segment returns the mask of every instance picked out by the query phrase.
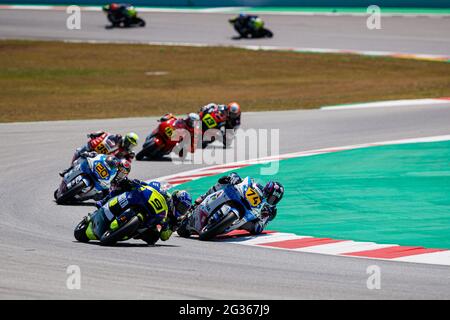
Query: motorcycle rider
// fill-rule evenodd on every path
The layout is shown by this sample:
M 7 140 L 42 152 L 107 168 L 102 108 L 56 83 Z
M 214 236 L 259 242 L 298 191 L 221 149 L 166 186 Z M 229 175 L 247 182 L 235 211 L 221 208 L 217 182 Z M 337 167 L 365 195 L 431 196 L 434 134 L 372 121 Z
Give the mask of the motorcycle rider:
M 109 154 L 121 159 L 125 159 L 130 162 L 132 161 L 136 154 L 131 150 L 138 144 L 139 138 L 137 134 L 133 132 L 128 133 L 124 136 L 118 134 L 114 134 L 104 131 L 98 131 L 87 135 L 89 140 L 87 144 L 77 149 L 72 159 L 71 166 L 80 156 L 80 155 L 86 152 L 95 152 L 103 154 Z M 61 178 L 71 169 L 69 168 L 61 172 L 60 173 Z
M 117 168 L 117 172 L 115 177 L 111 182 L 110 190 L 113 190 L 119 186 L 125 182 L 129 178 L 127 177 L 131 170 L 131 164 L 128 160 L 124 159 L 120 159 L 113 155 L 109 155 L 106 159 L 108 166 Z M 93 152 L 85 152 L 81 153 L 79 158 L 95 158 L 98 154 L 92 151 Z M 105 191 L 101 194 L 96 195 L 95 200 L 103 201 L 99 199 L 104 199 L 111 192 L 108 190 L 103 190 Z
M 241 122 L 241 112 L 240 105 L 236 102 L 232 102 L 227 105 L 222 104 L 210 103 L 201 108 L 199 112 L 199 115 L 201 119 L 208 114 L 214 114 L 214 119 L 218 119 L 219 123 L 217 125 L 214 129 L 218 129 L 223 126 L 227 130 L 233 130 L 233 136 L 235 130 L 239 129 Z M 225 149 L 229 143 L 226 141 L 228 137 L 232 139 L 230 132 L 225 131 L 222 138 L 223 145 Z M 204 141 L 202 147 L 204 148 L 210 143 L 214 141 L 214 137 L 212 137 L 210 141 Z
M 227 105 L 227 118 L 226 123 L 225 125 L 226 129 L 231 129 L 235 130 L 239 128 L 241 123 L 241 110 L 240 105 L 236 102 L 232 102 Z
M 195 151 L 197 143 L 198 136 L 198 132 L 195 131 L 200 123 L 200 118 L 198 114 L 194 113 L 190 113 L 184 118 L 176 118 L 172 113 L 168 113 L 161 117 L 159 121 L 163 122 L 167 121 L 171 119 L 176 119 L 174 126 L 175 130 L 180 129 L 189 131 L 191 138 L 191 142 L 189 151 L 192 153 Z M 182 155 L 182 151 L 180 151 L 180 158 Z
M 131 4 L 123 3 L 112 3 L 108 5 L 104 5 L 102 9 L 105 12 L 109 12 L 108 18 L 113 25 L 114 26 L 119 25 L 121 21 L 125 19 L 123 18 L 132 18 L 136 16 L 137 16 L 137 12 L 135 8 Z
M 146 242 L 151 245 L 155 244 L 160 238 L 163 242 L 169 239 L 173 232 L 177 230 L 181 217 L 185 215 L 192 205 L 192 199 L 189 193 L 183 190 L 175 191 L 171 193 L 167 192 L 162 186 L 160 182 L 154 181 L 147 183 L 137 180 L 129 181 L 128 191 L 121 193 L 118 197 L 114 197 L 104 204 L 105 215 L 111 221 L 117 215 L 131 207 L 139 208 L 140 212 L 146 216 L 145 225 L 149 228 L 137 238 Z M 156 228 L 159 224 L 161 229 Z
M 256 15 L 251 15 L 243 13 L 236 17 L 228 20 L 233 24 L 236 30 L 241 36 L 241 37 L 245 37 L 249 34 L 254 35 L 258 34 L 260 30 L 262 30 L 264 26 L 263 20 Z
M 258 220 L 248 222 L 240 228 L 248 231 L 253 234 L 259 234 L 264 230 L 268 223 L 276 217 L 277 213 L 277 209 L 276 205 L 280 202 L 284 194 L 284 188 L 280 182 L 270 181 L 263 187 L 258 184 L 259 188 L 262 192 L 265 199 L 266 203 L 261 210 L 261 214 Z M 200 205 L 207 196 L 224 188 L 228 185 L 236 185 L 244 181 L 237 173 L 233 172 L 228 175 L 221 177 L 216 184 L 212 187 L 204 194 L 197 198 L 194 205 Z M 253 178 L 251 182 L 254 182 Z

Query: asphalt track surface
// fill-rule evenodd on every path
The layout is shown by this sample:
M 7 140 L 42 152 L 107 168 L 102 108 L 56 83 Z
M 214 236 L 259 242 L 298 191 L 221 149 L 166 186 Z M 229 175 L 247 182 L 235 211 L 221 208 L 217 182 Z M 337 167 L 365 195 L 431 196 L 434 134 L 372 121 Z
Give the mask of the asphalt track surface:
M 239 40 L 232 39 L 236 34 L 226 20 L 232 16 L 227 14 L 171 13 L 141 13 L 148 25 L 144 28 L 105 30 L 106 18 L 102 12 L 82 12 L 81 21 L 81 30 L 67 30 L 66 25 L 67 14 L 63 11 L 9 10 L 0 10 L 0 38 L 59 39 L 140 42 L 188 43 L 218 45 L 262 45 L 284 47 L 319 48 L 353 50 L 387 51 L 405 53 L 450 55 L 450 17 L 382 17 L 381 22 L 382 30 L 369 30 L 366 25 L 366 16 L 306 16 L 284 15 L 262 15 L 268 28 L 275 32 L 275 37 L 271 39 Z
M 106 298 L 129 299 L 275 299 L 416 299 L 427 298 L 450 299 L 450 267 L 350 258 L 250 247 L 227 243 L 205 242 L 175 236 L 168 241 L 149 247 L 138 241 L 131 241 L 115 247 L 101 247 L 95 244 L 84 244 L 76 242 L 73 237 L 73 228 L 82 217 L 93 210 L 93 206 L 57 206 L 53 201 L 53 191 L 61 181 L 57 172 L 67 166 L 75 148 L 85 141 L 85 134 L 101 128 L 115 132 L 134 130 L 143 138 L 156 123 L 154 118 L 134 118 L 129 119 L 0 124 L 0 134 L 2 141 L 0 169 L 2 173 L 0 192 L 1 209 L 0 222 L 0 257 L 0 298 L 61 299 L 95 299 Z M 321 110 L 262 113 L 244 113 L 243 118 L 244 128 L 280 128 L 281 153 L 369 142 L 449 134 L 450 104 L 435 106 L 415 106 L 358 110 L 325 111 Z M 170 162 L 145 162 L 134 162 L 131 177 L 148 179 L 190 169 L 191 165 L 175 165 Z M 66 267 L 77 264 L 81 269 L 81 290 L 66 289 Z M 381 290 L 368 290 L 366 268 L 374 263 L 381 268 Z
M 93 206 L 57 206 L 53 201 L 53 192 L 60 182 L 57 172 L 68 165 L 74 149 L 85 142 L 85 133 L 101 129 L 117 132 L 135 131 L 143 138 L 155 124 L 155 118 L 129 119 L 0 124 L 1 148 L 1 171 L 0 200 L 2 204 L 0 218 L 0 299 L 63 299 L 260 299 L 393 299 L 450 298 L 450 271 L 449 267 L 332 256 L 250 247 L 224 243 L 196 241 L 175 236 L 167 242 L 149 248 L 137 240 L 109 248 L 75 242 L 72 230 L 82 217 L 93 210 Z M 226 20 L 229 16 L 221 14 L 142 14 L 148 25 L 143 29 L 104 30 L 105 18 L 101 12 L 82 12 L 82 31 L 70 31 L 65 28 L 65 12 L 0 10 L 0 38 L 104 40 L 148 42 L 183 42 L 217 44 L 244 44 L 365 50 L 380 50 L 416 53 L 450 54 L 449 18 L 382 18 L 383 30 L 367 31 L 364 17 L 347 17 L 264 16 L 276 37 L 269 40 L 232 40 L 233 32 Z M 448 105 L 329 111 L 316 110 L 267 113 L 247 113 L 243 115 L 243 128 L 280 128 L 280 153 L 387 140 L 449 134 L 450 102 Z M 166 162 L 134 162 L 131 177 L 148 179 L 192 169 L 191 165 L 179 166 Z M 368 290 L 366 268 L 374 263 L 381 268 L 381 290 Z M 68 265 L 78 265 L 81 269 L 81 290 L 69 290 L 66 286 Z

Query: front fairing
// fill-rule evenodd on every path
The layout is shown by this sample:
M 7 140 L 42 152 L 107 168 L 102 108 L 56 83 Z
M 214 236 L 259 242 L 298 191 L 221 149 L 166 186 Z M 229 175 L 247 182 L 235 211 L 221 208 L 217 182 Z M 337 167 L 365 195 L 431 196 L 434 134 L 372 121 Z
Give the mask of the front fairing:
M 94 181 L 95 187 L 98 191 L 107 190 L 110 188 L 112 180 L 114 179 L 117 173 L 117 168 L 111 168 L 107 165 L 106 160 L 107 156 L 103 155 L 99 155 L 93 158 L 87 158 L 86 160 L 89 168 L 89 172 Z
M 252 202 L 249 199 L 247 195 L 250 188 L 253 188 L 254 183 L 250 177 L 246 177 L 243 181 L 235 186 L 239 193 L 242 204 L 243 203 L 246 210 L 241 220 L 245 222 L 252 221 L 259 217 L 262 209 L 265 204 L 265 200 L 260 197 L 258 203 Z

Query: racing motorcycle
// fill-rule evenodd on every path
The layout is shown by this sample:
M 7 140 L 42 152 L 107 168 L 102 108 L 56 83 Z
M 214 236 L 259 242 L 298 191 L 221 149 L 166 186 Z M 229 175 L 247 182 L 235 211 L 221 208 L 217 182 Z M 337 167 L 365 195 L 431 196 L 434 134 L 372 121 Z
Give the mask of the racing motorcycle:
M 251 17 L 251 18 L 239 16 L 239 17 L 229 20 L 230 24 L 232 24 L 234 28 L 239 34 L 241 38 L 273 38 L 273 32 L 268 29 L 264 28 L 264 22 L 260 18 L 256 17 Z
M 216 140 L 216 138 L 221 137 L 222 142 L 226 145 L 226 130 L 225 125 L 226 121 L 226 117 L 222 111 L 221 113 L 219 109 L 211 112 L 202 112 L 201 111 L 199 115 L 202 123 L 202 138 L 203 136 L 202 145 L 203 149 L 207 147 L 208 145 Z M 208 133 L 205 135 L 206 131 Z
M 98 209 L 93 213 L 83 218 L 76 227 L 74 231 L 74 235 L 75 239 L 81 242 L 88 242 L 92 240 L 99 240 L 101 245 L 113 245 L 118 242 L 132 239 L 141 239 L 147 243 L 154 244 L 159 238 L 159 232 L 154 232 L 148 229 L 155 229 L 157 226 L 157 222 L 152 222 L 151 218 L 141 212 L 143 210 L 136 207 L 123 208 L 122 205 L 128 201 L 125 193 L 115 197 L 102 207 Z M 155 208 L 159 206 L 164 209 L 163 200 L 159 196 L 149 198 L 149 204 Z M 111 212 L 110 207 L 119 204 L 120 210 L 116 215 Z M 152 189 L 150 186 L 141 185 L 142 188 Z
M 118 27 L 144 27 L 146 23 L 144 20 L 138 17 L 136 9 L 132 6 L 122 6 L 115 4 L 109 5 L 104 5 L 103 10 L 107 16 L 107 18 L 111 23 L 111 28 Z
M 185 142 L 181 136 L 179 139 L 175 139 L 174 132 L 178 129 L 176 123 L 178 119 L 171 115 L 170 115 L 167 120 L 160 120 L 160 125 L 148 135 L 143 145 L 143 149 L 136 154 L 136 160 L 143 160 L 145 157 L 149 159 L 160 159 L 169 154 L 174 150 L 176 146 L 182 150 L 178 153 L 180 157 L 186 156 L 183 152 Z M 197 144 L 198 143 L 197 138 L 199 134 L 199 124 L 198 124 L 190 131 L 191 139 L 191 152 L 194 152 Z
M 182 221 L 180 226 L 177 231 L 180 236 L 187 238 L 194 234 L 198 235 L 200 240 L 209 240 L 220 234 L 224 234 L 237 229 L 249 222 L 253 221 L 259 218 L 263 207 L 266 203 L 259 187 L 247 176 L 242 182 L 236 185 L 228 185 L 223 189 L 209 195 L 197 206 L 190 211 Z
M 117 167 L 111 165 L 106 162 L 108 156 L 103 154 L 99 154 L 94 157 L 81 157 L 77 159 L 67 173 L 64 174 L 62 181 L 58 189 L 55 190 L 54 195 L 57 204 L 67 204 L 73 202 L 79 202 L 91 199 L 100 200 L 102 197 L 105 191 L 109 190 L 112 181 L 115 177 L 118 171 Z

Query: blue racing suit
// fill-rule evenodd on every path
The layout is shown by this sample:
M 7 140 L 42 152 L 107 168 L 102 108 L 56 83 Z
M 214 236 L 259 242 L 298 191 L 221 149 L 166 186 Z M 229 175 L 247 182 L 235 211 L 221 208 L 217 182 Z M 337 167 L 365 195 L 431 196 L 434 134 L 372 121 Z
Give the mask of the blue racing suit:
M 253 221 L 249 221 L 239 228 L 240 229 L 246 230 L 253 234 L 258 234 L 262 233 L 270 221 L 274 219 L 277 213 L 277 208 L 266 203 L 264 207 L 261 210 L 261 215 L 258 219 Z M 229 184 L 234 185 L 238 184 L 242 182 L 242 179 L 237 173 L 233 172 L 227 176 L 221 177 L 216 184 L 212 187 L 203 195 L 198 198 L 195 202 L 196 204 L 200 204 L 207 196 L 213 193 L 222 189 Z

